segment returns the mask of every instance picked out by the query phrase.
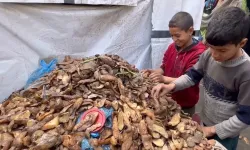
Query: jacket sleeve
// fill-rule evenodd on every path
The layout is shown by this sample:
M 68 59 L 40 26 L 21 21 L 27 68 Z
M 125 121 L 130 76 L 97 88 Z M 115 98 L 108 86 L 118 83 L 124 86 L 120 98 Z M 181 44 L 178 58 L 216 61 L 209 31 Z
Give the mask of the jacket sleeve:
M 250 88 L 250 80 L 244 82 L 240 85 L 238 99 L 239 106 L 238 104 L 238 109 L 235 115 L 227 120 L 224 121 L 216 125 L 215 124 L 216 133 L 221 139 L 225 139 L 225 138 L 237 136 L 243 129 L 247 128 L 250 124 L 250 98 L 249 100 L 250 94 L 249 90 Z
M 190 60 L 189 61 L 185 68 L 185 72 L 186 72 L 194 66 L 198 61 L 201 55 L 204 51 L 205 50 L 198 50 L 198 52 L 194 54 Z
M 205 51 L 200 57 L 197 63 L 186 72 L 187 73 L 183 75 L 178 78 L 173 82 L 176 86 L 175 91 L 177 91 L 185 89 L 194 85 L 200 82 L 204 75 L 204 70 L 203 72 L 204 66 L 204 64 L 207 60 L 209 53 L 209 51 Z
M 173 44 L 169 45 L 167 49 L 164 54 L 164 55 L 161 66 L 160 67 L 165 73 L 165 66 L 168 64 L 166 64 L 168 57 L 168 55 L 170 51 Z

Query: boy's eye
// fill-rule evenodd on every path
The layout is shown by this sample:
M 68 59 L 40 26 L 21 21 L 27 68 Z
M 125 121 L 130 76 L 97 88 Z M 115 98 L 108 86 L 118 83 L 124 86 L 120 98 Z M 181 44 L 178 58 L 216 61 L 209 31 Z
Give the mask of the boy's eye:
M 177 37 L 177 38 L 181 36 L 177 34 L 178 35 L 174 34 L 176 35 L 171 35 L 171 37 Z

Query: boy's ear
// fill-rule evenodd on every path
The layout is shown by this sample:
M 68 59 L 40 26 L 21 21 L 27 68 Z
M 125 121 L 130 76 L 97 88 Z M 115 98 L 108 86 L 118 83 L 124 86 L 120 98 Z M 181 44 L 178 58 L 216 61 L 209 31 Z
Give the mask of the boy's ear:
M 192 25 L 188 30 L 188 34 L 189 32 L 192 36 L 193 35 L 194 29 Z
M 248 40 L 249 39 L 245 38 L 241 40 L 243 41 L 240 42 L 240 46 L 241 48 L 244 47 Z

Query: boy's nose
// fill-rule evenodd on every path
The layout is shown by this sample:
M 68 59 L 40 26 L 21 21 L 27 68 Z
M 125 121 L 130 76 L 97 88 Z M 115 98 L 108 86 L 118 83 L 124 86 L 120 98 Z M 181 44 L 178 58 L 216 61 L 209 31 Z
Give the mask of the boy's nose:
M 218 59 L 219 58 L 219 54 L 217 52 L 213 51 L 212 50 L 211 54 L 213 58 Z
M 173 41 L 176 42 L 177 40 L 177 38 L 176 37 L 172 37 Z

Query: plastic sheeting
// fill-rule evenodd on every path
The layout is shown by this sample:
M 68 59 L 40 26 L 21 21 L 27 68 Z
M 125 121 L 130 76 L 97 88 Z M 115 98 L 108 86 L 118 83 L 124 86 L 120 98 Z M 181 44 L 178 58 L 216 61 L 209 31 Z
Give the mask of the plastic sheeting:
M 59 3 L 76 4 L 82 4 L 99 5 L 123 5 L 132 6 L 136 6 L 139 0 L 0 0 L 0 2 L 19 3 Z
M 118 6 L 89 6 L 67 5 L 31 4 L 14 4 L 4 3 L 0 4 L 0 90 L 0 103 L 13 92 L 23 87 L 30 74 L 38 67 L 39 60 L 46 58 L 59 58 L 66 55 L 81 57 L 91 56 L 97 54 L 107 53 L 120 55 L 131 63 L 135 64 L 139 68 L 150 68 L 152 63 L 151 58 L 151 31 L 152 27 L 151 22 L 152 6 L 153 0 L 141 0 L 136 7 Z
M 152 19 L 153 27 L 153 31 L 157 31 L 162 30 L 160 31 L 165 31 L 169 30 L 168 24 L 173 15 L 180 11 L 185 11 L 191 14 L 194 20 L 194 29 L 196 30 L 200 30 L 202 15 L 205 0 L 158 0 L 154 0 L 153 13 Z M 152 41 L 152 67 L 155 68 L 159 68 L 160 65 L 163 57 L 164 53 L 168 47 L 173 41 L 172 41 L 171 37 L 167 38 L 153 38 Z

